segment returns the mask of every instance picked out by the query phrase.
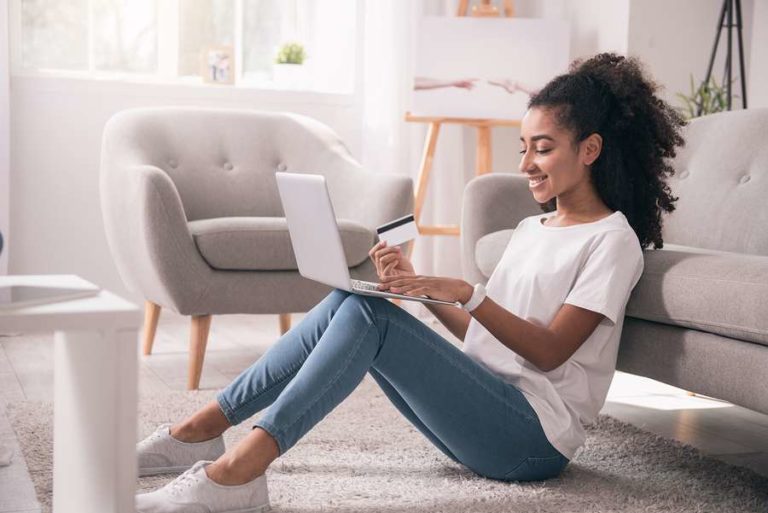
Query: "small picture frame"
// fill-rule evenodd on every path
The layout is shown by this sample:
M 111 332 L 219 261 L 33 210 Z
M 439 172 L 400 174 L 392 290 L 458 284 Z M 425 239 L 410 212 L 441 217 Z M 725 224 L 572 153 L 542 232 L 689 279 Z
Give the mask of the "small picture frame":
M 232 46 L 218 46 L 205 49 L 201 52 L 201 75 L 204 83 L 221 84 L 234 84 L 235 71 L 234 52 Z

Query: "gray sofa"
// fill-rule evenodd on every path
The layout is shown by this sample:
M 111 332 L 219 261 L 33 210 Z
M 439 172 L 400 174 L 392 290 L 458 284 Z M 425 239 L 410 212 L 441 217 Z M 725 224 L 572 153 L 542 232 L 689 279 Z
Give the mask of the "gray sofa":
M 678 199 L 676 211 L 664 218 L 664 249 L 645 251 L 645 270 L 627 305 L 617 369 L 723 400 L 768 414 L 768 202 L 768 108 L 715 114 L 694 120 L 685 129 L 686 144 L 674 162 L 676 173 L 668 182 Z M 496 173 L 475 178 L 466 187 L 463 204 L 461 237 L 463 274 L 470 283 L 487 281 L 517 224 L 523 217 L 543 213 L 528 190 L 527 180 L 517 173 Z

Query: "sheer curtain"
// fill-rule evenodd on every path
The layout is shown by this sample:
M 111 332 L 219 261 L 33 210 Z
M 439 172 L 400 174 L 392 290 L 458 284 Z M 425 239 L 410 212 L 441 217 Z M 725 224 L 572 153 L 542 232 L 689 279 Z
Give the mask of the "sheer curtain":
M 403 115 L 408 111 L 415 66 L 415 42 L 420 18 L 425 15 L 455 15 L 458 2 L 441 0 L 412 1 L 408 0 L 369 0 L 365 3 L 364 50 L 362 162 L 365 167 L 376 171 L 404 174 L 416 180 L 426 133 L 426 124 L 406 123 Z M 445 125 L 441 128 L 426 200 L 421 219 L 422 224 L 454 224 L 460 221 L 462 191 L 466 182 L 474 174 L 474 133 L 455 125 Z M 418 274 L 461 277 L 459 237 L 439 236 L 422 236 L 417 240 L 412 258 Z M 410 303 L 405 307 L 414 313 L 423 314 L 426 310 Z
M 10 181 L 9 177 L 10 171 L 10 112 L 9 89 L 9 43 L 8 8 L 0 8 L 0 231 L 4 236 L 6 248 L 0 252 L 0 275 L 7 274 L 8 260 L 9 219 L 10 211 L 9 205 L 10 197 Z

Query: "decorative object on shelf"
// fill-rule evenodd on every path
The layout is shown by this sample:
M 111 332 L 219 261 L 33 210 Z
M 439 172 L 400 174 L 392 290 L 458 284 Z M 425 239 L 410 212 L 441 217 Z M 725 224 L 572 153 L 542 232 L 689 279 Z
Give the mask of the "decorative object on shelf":
M 282 45 L 278 51 L 273 68 L 273 79 L 276 84 L 282 87 L 291 88 L 299 88 L 306 85 L 308 77 L 306 67 L 304 64 L 307 55 L 303 45 L 297 42 L 289 42 Z
M 201 74 L 205 83 L 220 84 L 234 84 L 235 71 L 234 52 L 232 46 L 221 46 L 219 47 L 210 47 L 202 52 L 201 61 Z
M 741 83 L 742 108 L 747 109 L 746 77 L 745 72 L 742 30 L 743 25 L 742 20 L 741 0 L 724 0 L 722 6 L 713 48 L 708 65 L 707 72 L 702 84 L 709 84 L 712 76 L 712 71 L 723 29 L 727 27 L 727 52 L 725 62 L 725 66 L 721 88 L 725 90 L 725 95 L 727 110 L 731 110 L 733 97 L 731 87 L 734 80 L 732 76 L 733 44 L 733 28 L 736 28 L 739 57 L 739 79 Z M 697 108 L 697 116 L 702 116 L 705 107 L 702 101 Z
M 693 75 L 690 76 L 690 94 L 676 93 L 676 96 L 685 104 L 677 109 L 685 118 L 689 120 L 697 117 L 727 110 L 727 92 L 725 86 L 718 84 L 714 77 L 710 77 L 709 82 L 702 82 L 696 89 Z M 739 98 L 736 94 L 735 98 Z

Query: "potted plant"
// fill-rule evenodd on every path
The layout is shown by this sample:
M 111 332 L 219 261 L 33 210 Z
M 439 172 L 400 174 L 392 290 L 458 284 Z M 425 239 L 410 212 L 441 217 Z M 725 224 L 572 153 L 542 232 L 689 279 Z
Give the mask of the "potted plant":
M 287 42 L 279 48 L 273 67 L 273 79 L 276 84 L 284 87 L 295 88 L 300 87 L 306 84 L 307 76 L 305 63 L 306 53 L 302 44 L 295 42 Z
M 692 75 L 690 77 L 690 94 L 677 93 L 676 96 L 683 102 L 683 106 L 677 108 L 683 117 L 689 120 L 700 115 L 705 115 L 728 110 L 727 97 L 727 90 L 725 85 L 721 85 L 717 83 L 714 77 L 710 77 L 710 81 L 701 83 L 697 89 L 694 85 L 694 79 Z M 732 98 L 739 98 L 736 94 Z M 699 107 L 701 107 L 701 112 L 699 115 Z

